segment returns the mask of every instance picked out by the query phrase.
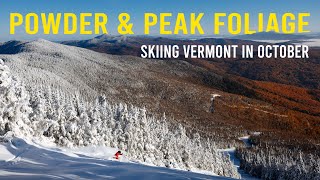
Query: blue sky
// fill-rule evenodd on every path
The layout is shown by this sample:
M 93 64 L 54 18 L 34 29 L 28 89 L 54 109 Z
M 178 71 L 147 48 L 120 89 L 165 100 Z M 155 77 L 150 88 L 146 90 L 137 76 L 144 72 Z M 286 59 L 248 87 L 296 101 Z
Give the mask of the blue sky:
M 213 27 L 213 13 L 220 12 L 237 12 L 241 13 L 248 12 L 252 15 L 252 27 L 255 26 L 257 19 L 255 15 L 260 12 L 267 13 L 275 12 L 281 14 L 287 12 L 297 13 L 300 12 L 311 12 L 311 17 L 307 19 L 310 23 L 308 28 L 313 32 L 320 32 L 320 0 L 136 0 L 50 0 L 0 0 L 0 41 L 5 41 L 14 39 L 19 40 L 29 40 L 39 38 L 45 38 L 51 40 L 85 39 L 95 36 L 95 35 L 88 36 L 80 35 L 53 35 L 45 36 L 41 34 L 33 35 L 26 35 L 23 28 L 18 29 L 15 35 L 9 35 L 9 15 L 13 12 L 17 12 L 24 14 L 31 12 L 40 13 L 42 12 L 47 13 L 69 12 L 77 14 L 81 12 L 102 12 L 107 14 L 109 18 L 107 27 L 110 34 L 116 34 L 117 24 L 117 15 L 122 12 L 128 12 L 131 16 L 131 20 L 134 24 L 134 30 L 135 34 L 143 34 L 143 14 L 147 12 L 157 13 L 164 12 L 170 12 L 174 14 L 180 12 L 187 14 L 193 12 L 197 13 L 204 12 L 205 16 L 201 22 L 207 35 L 211 35 Z M 150 32 L 157 33 L 156 29 Z M 174 17 L 171 21 L 174 22 Z

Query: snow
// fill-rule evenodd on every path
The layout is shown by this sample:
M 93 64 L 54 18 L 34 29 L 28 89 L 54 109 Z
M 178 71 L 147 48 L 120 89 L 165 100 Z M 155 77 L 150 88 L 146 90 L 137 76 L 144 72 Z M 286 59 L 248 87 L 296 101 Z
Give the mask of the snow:
M 297 43 L 293 43 L 295 44 L 299 44 L 306 45 L 310 47 L 320 47 L 320 39 L 311 39 L 309 40 L 301 41 Z
M 243 141 L 245 143 L 246 147 L 251 147 L 252 146 L 249 139 L 250 137 L 250 135 L 248 135 L 246 136 L 240 137 L 239 140 Z
M 241 179 L 252 180 L 256 180 L 259 178 L 256 178 L 250 175 L 244 171 L 245 170 L 240 169 L 240 160 L 236 157 L 235 152 L 236 154 L 236 149 L 235 147 L 231 147 L 231 148 L 222 149 L 218 149 L 218 151 L 222 152 L 227 155 L 229 155 L 231 160 L 236 168 L 238 169 L 238 173 L 241 175 Z M 240 140 L 244 142 L 247 148 L 252 146 L 252 145 L 249 140 L 250 139 L 250 135 L 246 135 L 238 138 Z M 254 132 L 253 135 L 259 135 L 262 133 L 260 132 Z
M 284 43 L 289 41 L 291 40 L 255 40 L 253 41 L 259 42 L 270 43 L 274 44 L 279 43 Z
M 221 95 L 219 94 L 214 94 L 210 95 L 214 98 L 217 97 L 221 97 Z
M 70 149 L 58 147 L 53 147 L 49 141 L 48 143 L 48 147 L 44 147 L 40 144 L 37 144 L 33 142 L 28 142 L 22 139 L 14 138 L 5 143 L 0 143 L 0 166 L 2 167 L 0 171 L 0 179 L 104 179 L 154 179 L 232 179 L 227 177 L 212 176 L 191 172 L 158 167 L 147 166 L 133 162 L 127 162 L 112 160 L 108 160 L 117 149 L 102 147 L 91 147 Z
M 0 161 L 8 161 L 15 158 L 15 155 L 13 154 L 9 151 L 7 149 L 5 146 L 0 146 L 0 153 L 1 151 L 0 156 Z
M 310 39 L 306 40 L 298 40 L 300 41 L 292 44 L 299 45 L 306 45 L 310 47 L 320 47 L 320 39 Z M 273 43 L 271 44 L 281 43 L 292 42 L 289 40 L 255 40 L 254 41 L 258 42 Z
M 240 161 L 235 155 L 235 153 L 236 149 L 234 148 L 230 148 L 228 149 L 224 149 L 220 151 L 226 153 L 224 154 L 229 154 L 231 160 L 237 168 L 240 175 L 241 175 L 241 179 L 250 180 L 257 180 L 258 178 L 253 177 L 246 173 L 244 170 L 240 169 Z

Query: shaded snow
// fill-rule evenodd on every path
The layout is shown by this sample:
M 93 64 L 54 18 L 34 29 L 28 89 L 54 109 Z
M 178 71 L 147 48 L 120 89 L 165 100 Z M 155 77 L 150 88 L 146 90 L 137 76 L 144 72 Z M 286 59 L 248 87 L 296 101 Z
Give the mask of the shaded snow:
M 241 175 L 241 179 L 250 180 L 257 180 L 258 178 L 253 177 L 244 171 L 245 170 L 240 169 L 240 161 L 235 155 L 235 153 L 236 149 L 234 148 L 230 148 L 226 149 L 222 149 L 219 151 L 226 153 L 224 154 L 229 154 L 230 158 L 233 163 L 237 168 L 240 175 Z
M 245 143 L 246 147 L 251 147 L 252 145 L 250 142 L 249 137 L 250 139 L 250 135 L 245 136 L 241 137 L 238 139 L 242 141 Z
M 8 150 L 5 146 L 0 146 L 0 153 L 1 151 L 0 156 L 0 161 L 8 161 L 15 158 L 15 155 L 13 154 L 9 151 Z
M 12 139 L 9 143 L 0 143 L 0 166 L 2 167 L 0 171 L 0 179 L 73 179 L 119 179 L 173 179 L 231 179 L 223 177 L 213 176 L 166 168 L 147 166 L 132 162 L 122 162 L 87 156 L 83 154 L 89 154 L 97 156 L 110 158 L 109 156 L 117 149 L 99 147 L 95 148 L 91 147 L 74 149 L 65 149 L 49 147 L 43 147 L 37 144 L 29 143 L 21 139 Z
M 225 153 L 223 154 L 229 155 L 231 160 L 236 168 L 237 168 L 240 175 L 241 175 L 241 179 L 250 180 L 257 180 L 258 178 L 252 176 L 245 172 L 244 170 L 240 169 L 240 160 L 236 157 L 235 152 L 236 154 L 236 148 L 234 147 L 230 148 L 224 149 L 219 149 L 219 151 Z M 247 135 L 245 136 L 237 138 L 245 143 L 246 147 L 250 147 L 253 145 L 250 142 L 250 135 Z M 254 132 L 253 135 L 257 135 L 261 134 L 261 132 Z

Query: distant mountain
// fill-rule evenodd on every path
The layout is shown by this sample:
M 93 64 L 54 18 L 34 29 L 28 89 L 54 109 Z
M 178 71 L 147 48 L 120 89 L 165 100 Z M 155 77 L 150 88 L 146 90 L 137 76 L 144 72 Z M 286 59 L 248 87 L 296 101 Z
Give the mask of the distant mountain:
M 320 39 L 320 33 L 319 32 L 317 33 L 311 33 L 310 36 L 315 39 Z
M 302 40 L 309 39 L 313 38 L 313 37 L 309 35 L 295 34 L 285 34 L 273 32 L 259 32 L 261 33 L 248 34 L 244 35 L 232 36 L 231 38 L 235 39 L 248 40 Z
M 281 59 L 281 63 L 279 63 L 279 59 L 257 59 L 249 60 L 240 58 L 236 61 L 232 59 L 182 59 L 196 66 L 202 67 L 219 74 L 227 73 L 255 80 L 267 81 L 298 86 L 314 89 L 320 89 L 320 70 L 318 56 L 319 58 L 320 50 L 312 49 L 310 53 L 311 57 L 308 61 L 289 59 Z M 116 36 L 102 35 L 92 39 L 79 41 L 65 41 L 63 44 L 75 46 L 90 49 L 95 51 L 109 54 L 124 55 L 131 55 L 140 57 L 140 46 L 143 44 L 175 44 L 179 45 L 188 44 L 198 44 L 209 45 L 213 44 L 230 45 L 235 44 L 239 45 L 248 44 L 257 45 L 268 44 L 254 41 L 237 39 L 208 38 L 195 40 L 189 40 L 173 39 L 158 37 L 132 36 Z M 272 32 L 268 33 L 258 33 L 252 36 L 258 37 L 260 35 L 264 36 L 265 38 L 273 36 L 288 36 Z M 285 68 L 287 73 L 279 73 L 284 71 Z M 292 37 L 296 35 L 288 35 Z M 302 35 L 298 35 L 297 36 L 302 37 Z
M 95 51 L 109 54 L 122 55 L 129 55 L 140 56 L 141 52 L 140 49 L 141 45 L 145 44 L 149 45 L 166 44 L 178 45 L 193 44 L 202 44 L 219 45 L 217 44 L 224 45 L 228 45 L 239 44 L 237 45 L 246 44 L 258 44 L 257 42 L 242 40 L 234 39 L 212 38 L 208 38 L 192 40 L 186 39 L 172 39 L 164 37 L 139 36 L 121 36 L 123 35 L 116 36 L 106 35 L 102 35 L 96 37 L 92 39 L 75 41 L 66 41 L 62 42 L 62 44 L 80 47 L 90 49 Z
M 21 45 L 25 42 L 21 41 L 10 41 L 0 44 L 0 54 L 13 54 L 17 53 L 21 51 Z

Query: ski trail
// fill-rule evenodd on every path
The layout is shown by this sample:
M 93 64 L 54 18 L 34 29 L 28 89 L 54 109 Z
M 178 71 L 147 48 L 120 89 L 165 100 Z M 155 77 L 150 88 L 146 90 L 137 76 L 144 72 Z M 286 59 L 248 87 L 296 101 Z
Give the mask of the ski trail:
M 239 137 L 238 139 L 245 143 L 246 147 L 252 147 L 252 143 L 251 145 L 249 138 L 250 138 L 250 135 L 246 135 L 248 136 Z
M 241 179 L 248 180 L 258 180 L 258 178 L 252 176 L 244 171 L 245 170 L 240 169 L 240 159 L 237 158 L 235 154 L 236 154 L 236 148 L 234 147 L 230 148 L 224 149 L 219 149 L 219 151 L 225 153 L 223 154 L 229 155 L 230 158 L 234 165 L 237 169 L 239 174 L 241 175 Z M 250 138 L 250 135 L 246 135 L 248 136 L 239 137 L 238 139 L 244 142 L 246 146 L 246 148 L 251 147 L 252 147 L 252 143 L 251 145 L 249 138 Z M 254 134 L 256 134 L 255 132 Z

